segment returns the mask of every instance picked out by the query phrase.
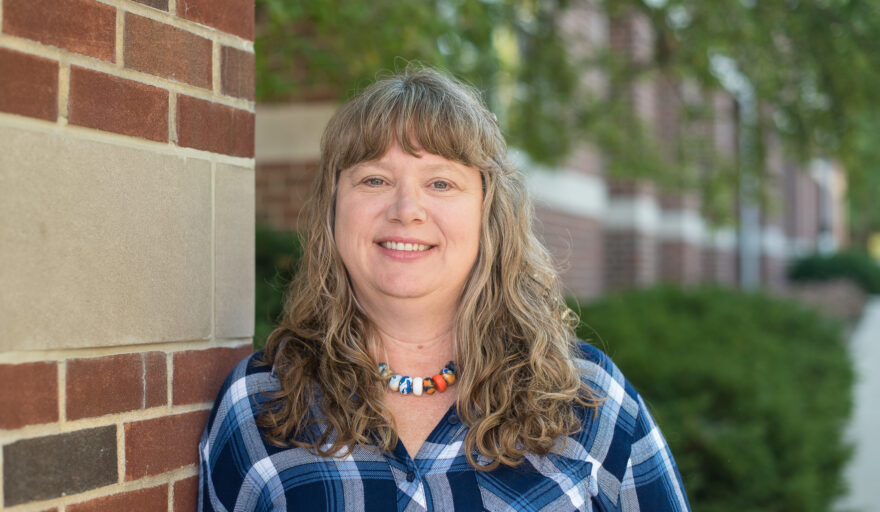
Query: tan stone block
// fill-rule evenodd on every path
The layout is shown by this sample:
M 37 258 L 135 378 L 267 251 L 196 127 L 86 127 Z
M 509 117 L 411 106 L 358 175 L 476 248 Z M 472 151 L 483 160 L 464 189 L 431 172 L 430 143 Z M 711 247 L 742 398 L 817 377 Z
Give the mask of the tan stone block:
M 244 337 L 253 336 L 255 295 L 254 281 L 255 269 L 254 254 L 255 238 L 254 169 L 217 164 L 215 180 L 215 336 L 219 338 Z
M 209 162 L 74 137 L 0 125 L 0 305 L 0 350 L 14 350 L 105 346 L 209 338 L 211 323 L 211 175 Z

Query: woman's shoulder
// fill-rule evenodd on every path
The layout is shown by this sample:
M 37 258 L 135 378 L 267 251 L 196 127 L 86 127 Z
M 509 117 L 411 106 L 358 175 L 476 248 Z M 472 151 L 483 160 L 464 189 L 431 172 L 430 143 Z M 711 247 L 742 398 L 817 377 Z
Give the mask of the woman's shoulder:
M 272 364 L 265 361 L 265 353 L 262 349 L 250 354 L 239 362 L 230 372 L 225 379 L 218 393 L 217 402 L 227 398 L 232 399 L 240 399 L 246 396 L 250 396 L 269 391 L 280 386 Z M 234 396 L 228 393 L 232 390 L 238 391 Z
M 622 478 L 632 444 L 639 438 L 636 429 L 641 411 L 642 400 L 638 393 L 629 382 L 615 363 L 601 349 L 580 340 L 574 362 L 580 372 L 582 380 L 590 391 L 589 401 L 594 405 L 582 408 L 580 415 L 582 423 L 582 430 L 573 436 L 587 453 L 602 453 L 604 460 L 599 461 L 605 468 L 610 468 L 618 480 Z
M 271 393 L 281 388 L 271 366 L 263 361 L 263 351 L 257 351 L 239 362 L 228 375 L 221 386 L 199 444 L 200 466 L 200 510 L 232 510 L 242 491 L 257 500 L 263 487 L 254 484 L 253 472 L 268 454 L 267 447 L 263 441 L 257 419 Z
M 575 364 L 581 373 L 581 377 L 594 393 L 603 401 L 603 405 L 611 405 L 624 408 L 624 410 L 634 415 L 638 413 L 639 394 L 626 378 L 623 373 L 610 357 L 597 347 L 583 341 L 578 341 Z
M 604 497 L 624 509 L 645 510 L 682 511 L 689 510 L 680 477 L 671 453 L 645 402 L 617 365 L 601 349 L 579 340 L 575 362 L 584 381 L 593 393 L 595 408 L 586 407 L 582 416 L 582 429 L 572 437 L 597 466 L 599 489 Z
M 261 403 L 266 400 L 266 396 L 280 389 L 280 384 L 271 365 L 264 361 L 264 352 L 260 350 L 249 355 L 241 361 L 232 369 L 223 382 L 219 390 L 211 412 L 206 430 L 210 431 L 214 426 L 234 418 L 241 419 L 240 412 L 243 408 L 239 407 L 239 414 L 229 415 L 242 400 L 250 401 L 250 407 L 255 413 Z

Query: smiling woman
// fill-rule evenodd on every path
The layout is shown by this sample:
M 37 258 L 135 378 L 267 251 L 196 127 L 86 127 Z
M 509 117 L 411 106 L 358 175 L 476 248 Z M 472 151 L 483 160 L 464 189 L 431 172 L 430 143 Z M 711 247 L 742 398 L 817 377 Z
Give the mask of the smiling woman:
M 302 267 L 290 288 L 283 321 L 267 340 L 266 350 L 242 362 L 224 384 L 200 444 L 202 510 L 549 510 L 688 510 L 687 501 L 671 454 L 641 399 L 605 354 L 575 339 L 572 328 L 577 319 L 563 302 L 557 273 L 532 231 L 532 210 L 520 176 L 507 162 L 505 144 L 493 115 L 484 107 L 475 91 L 431 69 L 411 69 L 375 83 L 339 110 L 323 136 L 321 165 L 308 206 Z

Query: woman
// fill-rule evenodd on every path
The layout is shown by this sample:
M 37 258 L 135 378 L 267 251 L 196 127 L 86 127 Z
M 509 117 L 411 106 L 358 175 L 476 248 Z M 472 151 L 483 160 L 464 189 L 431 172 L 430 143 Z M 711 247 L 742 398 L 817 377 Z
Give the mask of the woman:
M 270 336 L 265 350 L 240 363 L 223 385 L 201 442 L 200 507 L 204 510 L 688 510 L 688 504 L 672 455 L 639 396 L 605 355 L 573 337 L 574 314 L 564 305 L 557 276 L 545 250 L 532 234 L 531 209 L 520 177 L 507 161 L 505 143 L 493 115 L 483 106 L 476 92 L 434 70 L 418 68 L 374 83 L 335 115 L 324 132 L 320 167 L 308 209 L 304 259 L 289 292 L 282 325 Z

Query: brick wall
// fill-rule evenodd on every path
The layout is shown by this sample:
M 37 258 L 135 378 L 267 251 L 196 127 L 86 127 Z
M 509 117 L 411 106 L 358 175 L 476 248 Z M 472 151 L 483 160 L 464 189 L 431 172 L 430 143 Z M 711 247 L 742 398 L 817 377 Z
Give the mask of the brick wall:
M 300 224 L 300 214 L 311 187 L 311 183 L 317 171 L 318 162 L 293 162 L 289 163 L 258 163 L 256 171 L 255 195 L 256 199 L 256 221 L 278 230 L 288 231 L 303 228 Z
M 0 509 L 22 512 L 52 510 L 59 512 L 194 510 L 197 486 L 197 442 L 222 379 L 250 351 L 253 332 L 254 143 L 253 0 L 0 0 L 0 231 L 0 460 Z
M 656 283 L 658 271 L 657 264 L 658 259 L 656 238 L 651 235 L 631 230 L 619 231 L 607 230 L 604 237 L 605 263 L 605 289 L 611 291 L 630 288 L 647 286 Z
M 737 262 L 735 248 L 721 248 L 709 246 L 704 248 L 702 260 L 702 281 L 708 283 L 712 283 L 735 287 L 737 283 Z

